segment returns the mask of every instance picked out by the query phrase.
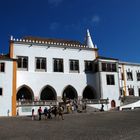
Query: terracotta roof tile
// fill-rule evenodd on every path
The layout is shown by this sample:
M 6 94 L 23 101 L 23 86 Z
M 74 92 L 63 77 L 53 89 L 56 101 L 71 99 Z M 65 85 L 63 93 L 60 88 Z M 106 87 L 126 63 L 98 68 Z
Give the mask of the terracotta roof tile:
M 34 41 L 32 40 L 37 41 L 44 41 L 49 42 L 62 43 L 76 45 L 85 45 L 81 43 L 81 42 L 73 40 L 69 40 L 59 39 L 45 38 L 37 37 L 28 36 L 23 38 L 23 39 L 29 40 Z

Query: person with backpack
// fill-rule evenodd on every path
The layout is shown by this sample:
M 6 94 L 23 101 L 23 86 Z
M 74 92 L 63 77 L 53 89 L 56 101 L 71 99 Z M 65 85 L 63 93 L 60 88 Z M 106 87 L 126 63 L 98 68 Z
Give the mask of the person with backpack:
M 58 113 L 62 120 L 64 120 L 63 113 L 64 110 L 62 106 L 60 105 L 58 109 Z
M 48 111 L 47 107 L 45 107 L 44 112 L 45 120 L 46 120 L 48 115 Z

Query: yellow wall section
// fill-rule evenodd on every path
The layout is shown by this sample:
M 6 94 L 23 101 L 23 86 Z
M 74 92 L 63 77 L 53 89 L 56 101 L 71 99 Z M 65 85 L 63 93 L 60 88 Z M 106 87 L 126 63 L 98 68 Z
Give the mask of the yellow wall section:
M 13 87 L 12 92 L 12 116 L 16 116 L 16 83 L 17 73 L 16 75 L 17 71 L 16 72 L 17 68 L 17 64 L 16 61 L 13 61 L 13 84 L 12 89 Z
M 124 84 L 124 96 L 126 96 L 126 81 L 125 74 L 124 65 L 122 65 L 123 74 Z
M 14 46 L 12 41 L 11 43 L 10 41 L 10 58 L 13 58 L 13 46 Z
M 95 54 L 96 59 L 98 56 L 98 51 L 96 49 Z

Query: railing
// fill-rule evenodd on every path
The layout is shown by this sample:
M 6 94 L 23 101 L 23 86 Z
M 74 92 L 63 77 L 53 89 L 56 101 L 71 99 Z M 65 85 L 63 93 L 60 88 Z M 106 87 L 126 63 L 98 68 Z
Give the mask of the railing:
M 25 100 L 23 101 L 17 101 L 17 105 L 18 107 L 21 106 L 46 106 L 53 105 L 57 105 L 57 101 L 56 100 L 52 100 L 38 101 Z
M 109 99 L 83 99 L 82 101 L 87 103 L 88 104 L 108 104 L 109 103 Z

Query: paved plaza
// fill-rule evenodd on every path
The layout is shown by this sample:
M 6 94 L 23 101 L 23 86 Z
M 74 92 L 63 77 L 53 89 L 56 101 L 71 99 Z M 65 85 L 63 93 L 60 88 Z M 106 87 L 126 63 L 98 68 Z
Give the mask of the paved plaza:
M 140 110 L 137 110 L 133 111 L 126 111 L 118 112 L 120 111 L 106 112 L 93 112 L 69 114 L 65 114 L 64 117 L 66 119 L 62 120 L 57 118 L 53 118 L 52 120 L 46 120 L 42 119 L 41 121 L 36 120 L 32 121 L 30 117 L 1 117 L 0 120 L 0 140 L 139 140 L 140 138 Z

